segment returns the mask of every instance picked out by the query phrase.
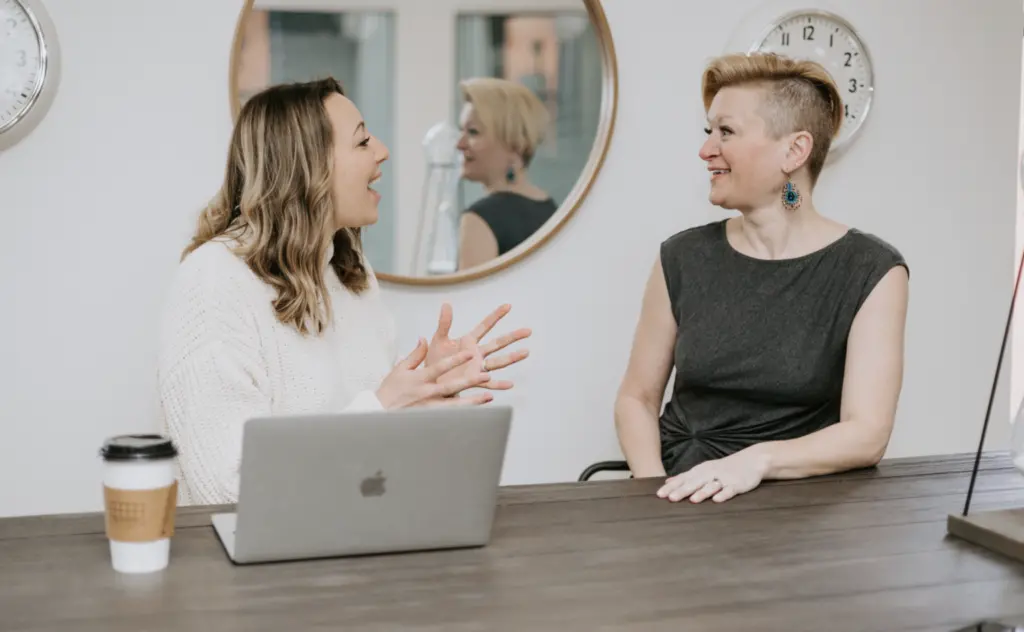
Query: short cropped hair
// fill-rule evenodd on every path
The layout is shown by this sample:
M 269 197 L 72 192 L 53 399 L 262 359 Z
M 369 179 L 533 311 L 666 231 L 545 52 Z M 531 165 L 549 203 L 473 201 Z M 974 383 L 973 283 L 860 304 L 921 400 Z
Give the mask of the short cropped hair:
M 542 102 L 527 86 L 515 81 L 490 77 L 478 77 L 460 81 L 459 88 L 464 100 L 472 105 L 483 126 L 493 134 L 497 140 L 509 149 L 522 157 L 524 166 L 528 166 L 544 138 L 549 119 L 548 111 Z
M 762 87 L 764 91 L 762 114 L 768 133 L 776 138 L 799 131 L 807 131 L 813 137 L 813 147 L 807 163 L 812 184 L 816 182 L 826 160 L 831 143 L 843 122 L 843 104 L 837 87 L 824 67 L 816 62 L 797 60 L 771 53 L 752 53 L 748 54 L 728 54 L 712 60 L 705 69 L 702 81 L 702 92 L 705 111 L 709 110 L 713 99 L 720 90 L 727 87 L 748 85 Z

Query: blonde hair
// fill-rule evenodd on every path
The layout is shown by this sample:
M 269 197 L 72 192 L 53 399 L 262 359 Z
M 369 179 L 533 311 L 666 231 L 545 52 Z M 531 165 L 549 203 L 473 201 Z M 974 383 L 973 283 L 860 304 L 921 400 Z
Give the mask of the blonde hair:
M 529 88 L 518 82 L 492 77 L 479 77 L 460 81 L 459 88 L 464 100 L 472 105 L 483 126 L 492 133 L 499 142 L 522 157 L 524 166 L 528 166 L 536 152 L 537 147 L 542 143 L 549 120 L 549 114 L 543 103 Z
M 278 291 L 272 304 L 279 322 L 292 325 L 301 333 L 321 333 L 333 315 L 324 277 L 328 251 L 334 241 L 330 265 L 347 288 L 358 293 L 369 287 L 368 274 L 361 258 L 360 229 L 343 229 L 331 234 L 334 218 L 333 179 L 333 129 L 323 101 L 333 94 L 344 95 L 342 87 L 334 78 L 273 86 L 251 97 L 240 110 L 231 138 L 224 180 L 217 195 L 200 214 L 195 232 L 181 259 L 205 243 L 220 236 L 247 237 L 235 251 L 258 277 Z
M 824 67 L 813 61 L 799 61 L 772 53 L 727 54 L 712 60 L 704 71 L 702 82 L 702 92 L 705 111 L 709 110 L 716 93 L 726 87 L 746 85 L 758 86 L 764 88 L 763 110 L 762 114 L 769 134 L 776 138 L 798 131 L 808 131 L 813 139 L 812 150 L 807 163 L 812 185 L 816 182 L 826 160 L 832 139 L 838 132 L 843 120 L 843 104 L 837 87 Z

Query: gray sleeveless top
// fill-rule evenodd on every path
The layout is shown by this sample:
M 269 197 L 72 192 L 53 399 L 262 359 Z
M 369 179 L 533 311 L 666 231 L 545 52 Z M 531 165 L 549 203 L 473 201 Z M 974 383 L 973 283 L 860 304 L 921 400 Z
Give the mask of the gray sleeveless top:
M 723 457 L 759 442 L 797 438 L 838 422 L 847 340 L 855 314 L 878 282 L 893 266 L 908 266 L 898 250 L 875 236 L 851 228 L 843 237 L 814 253 L 786 260 L 761 260 L 739 253 L 726 240 L 725 220 L 685 230 L 661 243 L 661 262 L 678 331 L 674 352 L 676 375 L 670 400 L 664 407 L 660 422 L 663 464 L 671 476 L 707 460 Z

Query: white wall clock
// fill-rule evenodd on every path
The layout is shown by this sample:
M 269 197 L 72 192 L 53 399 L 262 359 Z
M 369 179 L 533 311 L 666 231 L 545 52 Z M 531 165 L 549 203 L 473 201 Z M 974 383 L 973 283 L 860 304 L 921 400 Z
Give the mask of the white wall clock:
M 815 61 L 825 67 L 838 87 L 844 106 L 844 118 L 838 135 L 833 141 L 830 153 L 842 151 L 853 140 L 862 128 L 871 108 L 874 89 L 873 67 L 866 46 L 850 23 L 833 13 L 816 9 L 800 9 L 785 14 L 773 21 L 752 44 L 747 52 L 772 52 L 794 58 Z
M 26 136 L 44 116 L 55 95 L 60 73 L 59 49 L 55 29 L 40 0 L 0 0 L 0 150 L 6 149 Z

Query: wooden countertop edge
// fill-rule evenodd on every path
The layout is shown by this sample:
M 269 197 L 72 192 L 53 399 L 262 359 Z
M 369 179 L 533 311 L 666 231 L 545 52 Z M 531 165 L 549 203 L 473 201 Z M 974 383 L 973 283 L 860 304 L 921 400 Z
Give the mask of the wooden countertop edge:
M 660 479 L 619 479 L 597 481 L 504 486 L 500 489 L 498 506 L 554 502 L 584 501 L 652 494 Z M 969 474 L 974 464 L 974 454 L 955 454 L 927 457 L 913 457 L 885 459 L 876 467 L 833 475 L 786 481 L 771 481 L 764 484 L 773 486 L 826 484 L 838 481 L 852 481 L 876 479 L 894 479 L 918 476 L 961 474 Z M 102 534 L 105 529 L 102 511 L 0 518 L 0 540 L 77 535 Z M 210 514 L 234 511 L 234 505 L 179 506 L 176 519 L 176 530 L 210 526 Z M 1012 470 L 1013 466 L 1008 452 L 989 452 L 982 456 L 979 471 L 992 472 Z

